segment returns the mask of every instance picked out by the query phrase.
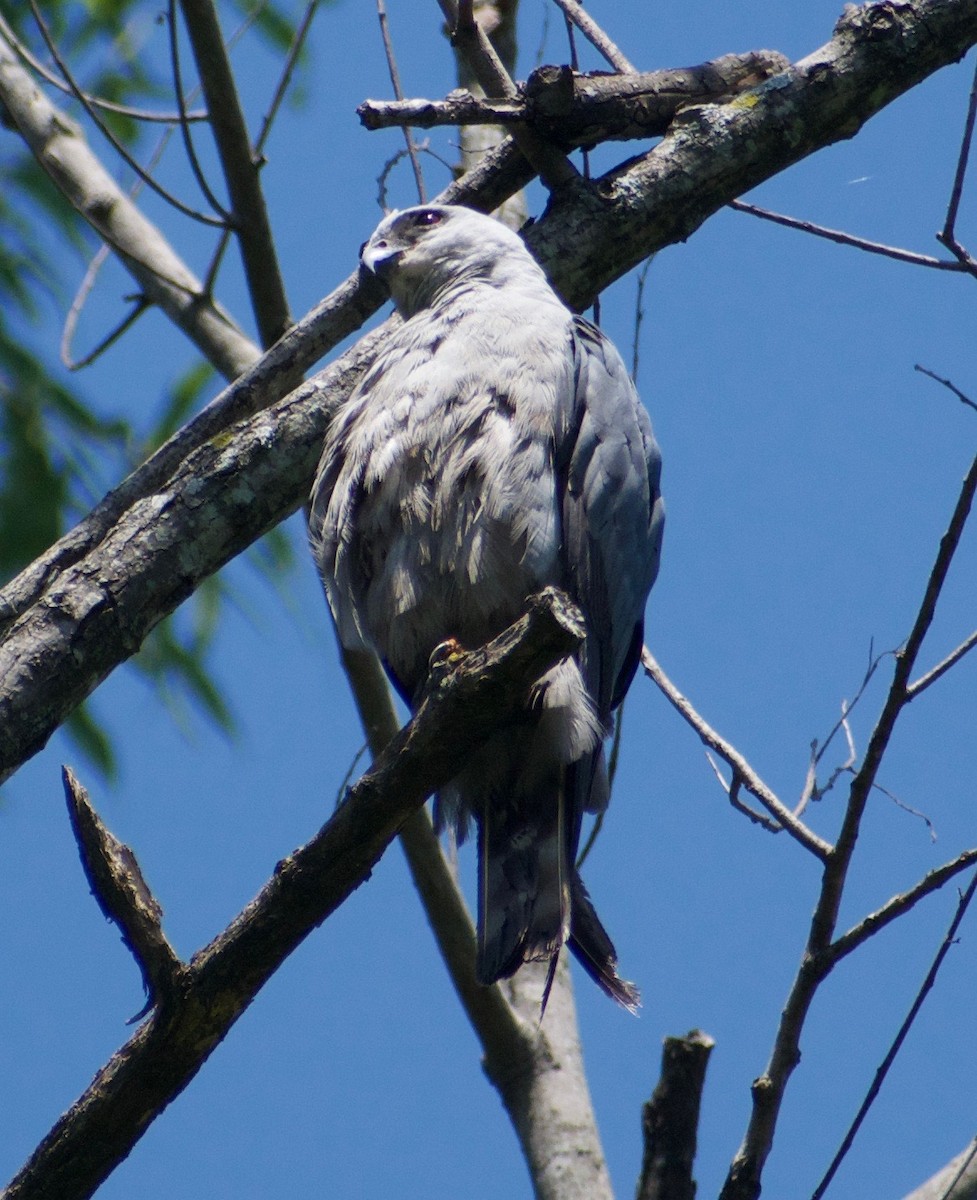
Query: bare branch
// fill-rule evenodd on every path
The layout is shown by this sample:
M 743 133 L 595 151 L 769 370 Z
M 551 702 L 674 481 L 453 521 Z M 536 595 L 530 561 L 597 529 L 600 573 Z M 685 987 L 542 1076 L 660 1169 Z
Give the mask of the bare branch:
M 77 125 L 48 101 L 21 66 L 5 38 L 0 35 L 0 100 L 34 155 L 60 191 L 100 237 L 112 246 L 144 294 L 162 309 L 226 378 L 236 377 L 258 356 L 258 349 L 241 332 L 228 315 L 205 296 L 200 282 L 178 257 L 158 229 L 142 215 L 89 148 Z
M 270 347 L 292 323 L 259 177 L 259 164 L 254 154 L 215 8 L 211 0 L 180 0 L 230 200 L 252 307 L 263 347 Z
M 876 784 L 877 774 L 897 721 L 908 702 L 908 682 L 965 525 L 977 486 L 977 461 L 975 457 L 964 482 L 946 532 L 942 538 L 913 627 L 902 651 L 896 657 L 892 682 L 870 738 L 864 759 L 852 782 L 842 828 L 836 844 L 826 856 L 824 874 L 804 953 L 785 1004 L 767 1069 L 753 1084 L 753 1106 L 746 1136 L 731 1165 L 720 1200 L 757 1200 L 763 1167 L 771 1147 L 787 1082 L 800 1059 L 800 1036 L 816 990 L 835 964 L 832 942 L 847 876 L 868 798 Z
M 696 1149 L 700 1105 L 710 1053 L 715 1043 L 711 1036 L 694 1029 L 683 1038 L 669 1037 L 665 1039 L 662 1056 L 661 1076 L 650 1101 L 645 1104 L 642 1115 L 644 1142 L 643 1163 L 636 1191 L 636 1200 L 694 1200 L 697 1188 L 692 1173 Z
M 69 768 L 64 767 L 62 773 L 69 815 L 81 856 L 82 864 L 92 892 L 103 914 L 120 928 L 124 944 L 130 949 L 141 971 L 147 1000 L 145 1008 L 133 1020 L 141 1019 L 152 1008 L 167 1004 L 173 998 L 184 971 L 184 965 L 161 930 L 162 908 L 146 883 L 134 853 L 106 829 L 92 807 L 86 791 Z
M 977 264 L 958 241 L 955 234 L 956 221 L 962 196 L 977 115 L 977 67 L 976 65 L 971 89 L 963 136 L 943 230 L 937 234 L 937 239 L 943 244 L 971 271 L 977 271 Z
M 732 807 L 746 817 L 753 823 L 773 834 L 778 834 L 783 831 L 783 826 L 768 816 L 755 810 L 740 799 L 739 795 L 743 782 L 742 777 L 734 770 L 731 780 L 727 782 L 712 755 L 707 752 L 706 758 L 716 777 L 717 781 L 727 797 Z
M 641 664 L 646 673 L 705 744 L 723 759 L 734 770 L 734 781 L 741 780 L 747 789 L 794 839 L 821 860 L 826 860 L 831 852 L 831 846 L 810 829 L 791 812 L 762 780 L 738 751 L 709 726 L 687 699 L 675 686 L 664 672 L 648 648 L 644 646 L 641 657 Z
M 384 0 L 376 0 L 377 11 L 388 69 L 395 96 L 399 102 L 404 99 L 393 44 L 391 39 L 387 12 Z M 425 203 L 427 198 L 425 185 L 417 148 L 410 125 L 404 125 L 403 129 L 406 151 L 412 166 L 419 203 Z
M 439 4 L 452 31 L 452 42 L 466 58 L 481 86 L 489 97 L 516 98 L 517 89 L 484 31 L 474 17 L 471 0 L 439 0 Z M 513 139 L 546 186 L 551 189 L 571 183 L 579 178 L 579 173 L 562 153 L 542 139 L 529 127 L 516 124 L 511 131 Z
M 576 0 L 555 0 L 556 5 L 563 11 L 566 18 L 576 26 L 584 36 L 616 71 L 623 74 L 635 73 L 636 69 L 618 47 Z
M 269 108 L 263 119 L 254 147 L 255 154 L 259 159 L 263 154 L 264 147 L 274 125 L 275 119 L 290 85 L 293 73 L 307 36 L 318 5 L 318 0 L 309 0 L 296 29 L 282 68 Z
M 948 389 L 964 404 L 973 409 L 977 410 L 977 404 L 958 388 L 948 379 L 942 377 L 930 370 L 916 363 L 914 369 L 939 383 Z
M 485 99 L 460 88 L 442 100 L 364 101 L 356 110 L 364 126 L 371 130 L 408 124 L 419 127 L 462 124 L 488 124 L 511 125 L 525 120 L 558 145 L 567 148 L 610 140 L 644 139 L 665 134 L 681 106 L 714 101 L 745 91 L 790 67 L 789 60 L 775 52 L 763 51 L 742 54 L 730 54 L 697 66 L 615 76 L 603 74 L 583 74 L 568 67 L 543 66 L 534 71 L 512 96 Z
M 573 261 L 573 271 L 560 273 L 561 292 L 575 306 L 636 265 L 663 242 L 688 238 L 715 209 L 714 200 L 722 193 L 724 205 L 819 147 L 852 136 L 871 115 L 943 63 L 959 58 L 977 39 L 977 0 L 906 0 L 897 4 L 847 6 L 829 42 L 782 73 L 724 105 L 689 106 L 679 113 L 667 138 L 643 156 L 607 173 L 592 192 L 554 196 L 544 230 L 541 222 L 527 231 L 526 241 L 543 262 Z M 782 137 L 788 126 L 792 137 Z
M 915 265 L 953 272 L 969 272 L 968 266 L 960 261 L 941 259 L 861 238 L 854 235 L 781 214 L 735 199 L 728 207 L 786 227 L 791 228 L 841 244 Z
M 837 1152 L 823 1178 L 812 1195 L 812 1200 L 820 1200 L 847 1154 L 865 1117 L 873 1104 L 891 1067 L 927 996 L 934 985 L 941 966 L 956 938 L 956 934 L 977 889 L 977 873 L 975 873 L 963 895 L 959 899 L 956 911 L 942 943 L 912 1004 L 882 1063 L 877 1070 L 871 1085 Z
M 92 107 L 145 123 L 156 123 L 175 125 L 181 120 L 180 114 L 146 110 L 115 102 L 83 91 L 84 100 Z M 0 32 L 17 54 L 32 70 L 49 84 L 65 94 L 74 97 L 75 93 L 67 83 L 38 60 L 18 38 L 12 28 L 0 13 Z M 185 113 L 185 119 L 194 122 L 206 121 L 207 115 L 203 110 Z
M 189 206 L 162 186 L 142 166 L 110 129 L 86 98 L 60 54 L 37 4 L 37 0 L 30 0 L 31 11 L 48 48 L 72 93 L 85 110 L 92 122 L 122 160 L 138 175 L 141 180 L 176 210 L 200 223 L 221 228 L 224 224 L 223 218 L 214 218 Z
M 114 329 L 100 339 L 94 348 L 77 360 L 71 358 L 71 344 L 83 306 L 94 284 L 95 279 L 109 252 L 109 247 L 104 242 L 89 265 L 66 317 L 60 345 L 61 362 L 71 371 L 77 371 L 92 364 L 126 332 L 151 305 L 145 296 L 132 297 L 130 310 Z
M 977 631 L 976 630 L 940 662 L 919 678 L 907 686 L 907 698 L 911 700 L 940 678 L 977 645 Z
M 955 859 L 931 871 L 909 890 L 894 897 L 879 909 L 869 915 L 831 943 L 826 951 L 837 963 L 897 918 L 908 912 L 922 899 L 943 886 L 958 874 L 977 862 L 977 848 L 962 853 Z
M 149 1122 L 187 1085 L 280 963 L 361 884 L 409 817 L 432 791 L 459 771 L 467 756 L 523 705 L 532 680 L 577 646 L 582 628 L 579 614 L 552 588 L 534 601 L 530 613 L 487 646 L 462 656 L 458 664 L 432 682 L 415 717 L 352 789 L 348 799 L 310 842 L 281 861 L 260 893 L 211 944 L 197 952 L 182 971 L 178 990 L 164 1007 L 154 1009 L 148 1020 L 99 1073 L 88 1090 L 57 1123 L 7 1189 L 3 1200 L 79 1200 L 90 1195 L 130 1150 Z

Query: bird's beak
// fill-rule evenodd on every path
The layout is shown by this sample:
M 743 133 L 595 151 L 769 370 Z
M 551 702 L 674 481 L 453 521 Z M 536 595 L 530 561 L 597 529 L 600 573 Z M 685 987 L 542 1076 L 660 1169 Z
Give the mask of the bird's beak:
M 402 250 L 386 239 L 379 239 L 375 241 L 371 239 L 365 246 L 361 254 L 361 263 L 365 269 L 385 282 L 389 282 L 389 278 L 403 254 Z

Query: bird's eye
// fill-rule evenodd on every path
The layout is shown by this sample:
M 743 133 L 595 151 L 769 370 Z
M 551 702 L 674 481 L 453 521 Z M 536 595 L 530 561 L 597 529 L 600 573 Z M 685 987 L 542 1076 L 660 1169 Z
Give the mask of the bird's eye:
M 439 211 L 435 209 L 424 209 L 417 213 L 415 220 L 417 224 L 427 226 L 432 226 L 441 222 L 443 218 L 443 214 Z

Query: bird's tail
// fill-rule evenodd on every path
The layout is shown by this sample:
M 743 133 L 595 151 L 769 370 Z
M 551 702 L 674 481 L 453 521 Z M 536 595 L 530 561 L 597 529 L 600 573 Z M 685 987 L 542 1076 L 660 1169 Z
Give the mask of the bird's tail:
M 572 868 L 568 863 L 562 783 L 554 781 L 555 794 L 542 803 L 538 794 L 528 803 L 485 803 L 479 825 L 479 893 L 477 977 L 485 985 L 512 975 L 524 962 L 554 958 L 570 934 Z
M 479 826 L 480 869 L 477 978 L 486 985 L 513 974 L 525 961 L 550 960 L 551 966 L 542 1001 L 544 1010 L 559 953 L 565 942 L 600 989 L 633 1013 L 639 1004 L 638 988 L 618 975 L 616 951 L 595 910 L 583 882 L 570 861 L 563 785 L 555 784 L 556 796 L 547 804 L 534 803 L 531 814 L 521 807 L 486 804 Z
M 617 970 L 617 957 L 614 945 L 599 919 L 580 876 L 574 870 L 571 885 L 571 918 L 569 946 L 580 964 L 605 993 L 631 1012 L 635 1013 L 640 1002 L 640 993 L 634 984 L 621 978 Z

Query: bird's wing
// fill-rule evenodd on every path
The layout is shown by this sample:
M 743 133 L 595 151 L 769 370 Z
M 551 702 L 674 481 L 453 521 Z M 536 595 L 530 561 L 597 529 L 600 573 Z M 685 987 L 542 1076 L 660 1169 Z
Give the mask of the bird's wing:
M 640 654 L 646 598 L 658 571 L 665 511 L 660 492 L 661 457 L 648 418 L 619 353 L 598 329 L 578 316 L 572 323 L 575 392 L 569 401 L 557 447 L 557 468 L 560 476 L 563 528 L 562 550 L 566 585 L 585 613 L 589 632 L 582 667 L 603 721 L 621 701 L 633 677 Z

